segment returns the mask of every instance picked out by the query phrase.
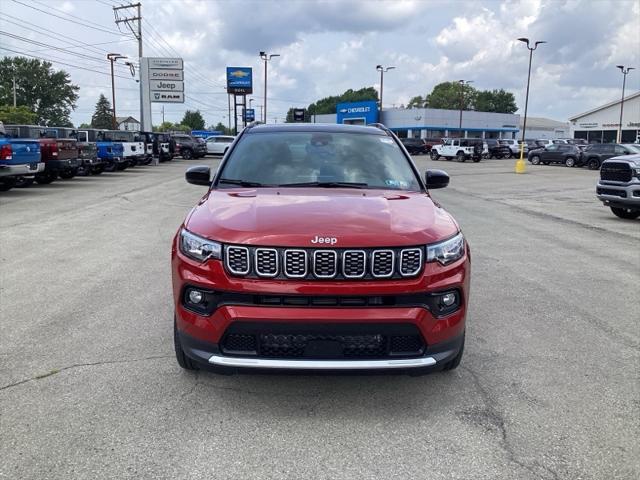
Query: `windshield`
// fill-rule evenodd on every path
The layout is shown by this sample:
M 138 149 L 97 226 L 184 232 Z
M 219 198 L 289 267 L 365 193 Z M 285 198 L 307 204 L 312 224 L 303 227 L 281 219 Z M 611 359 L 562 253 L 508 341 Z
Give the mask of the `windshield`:
M 640 155 L 640 145 L 632 144 L 625 144 L 624 146 L 629 150 L 634 153 L 639 153 Z
M 280 186 L 291 184 L 324 184 L 349 183 L 363 187 L 400 190 L 420 190 L 420 185 L 409 162 L 393 139 L 387 136 L 349 133 L 299 132 L 271 132 L 246 134 L 238 144 L 225 164 L 219 178 L 220 186 L 228 186 L 222 179 L 240 181 L 246 184 Z

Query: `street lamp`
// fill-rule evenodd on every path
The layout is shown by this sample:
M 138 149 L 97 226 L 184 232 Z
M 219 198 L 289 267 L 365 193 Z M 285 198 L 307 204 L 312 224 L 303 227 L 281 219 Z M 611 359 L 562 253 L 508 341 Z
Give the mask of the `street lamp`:
M 468 85 L 474 82 L 471 80 L 459 80 L 460 88 L 460 101 L 459 124 L 459 134 L 461 139 L 463 137 L 462 132 L 462 114 L 464 103 L 464 95 L 465 85 Z
M 634 69 L 634 67 L 628 67 L 626 68 L 622 65 L 615 66 L 622 71 L 623 77 L 623 82 L 621 102 L 620 111 L 620 119 L 618 133 L 618 143 L 622 143 L 622 125 L 623 115 L 624 95 L 626 83 L 626 76 L 630 71 Z
M 281 56 L 278 54 L 268 54 L 263 51 L 259 52 L 260 57 L 264 62 L 264 99 L 263 106 L 264 104 L 263 113 L 263 121 L 266 125 L 267 113 L 267 65 L 268 61 L 272 60 L 272 58 Z
M 394 66 L 385 67 L 381 65 L 377 65 L 376 68 L 380 73 L 380 106 L 379 111 L 382 112 L 383 104 L 382 105 L 383 97 L 383 87 L 384 73 L 388 71 L 397 68 Z
M 528 76 L 526 93 L 524 117 L 521 146 L 520 151 L 520 158 L 516 161 L 515 172 L 518 173 L 526 173 L 526 165 L 524 159 L 524 144 L 525 140 L 527 116 L 530 82 L 532 58 L 533 51 L 536 50 L 539 44 L 548 43 L 545 41 L 536 41 L 533 47 L 530 46 L 530 42 L 528 38 L 518 38 L 517 40 L 525 43 L 527 48 L 529 51 L 529 57 Z
M 113 114 L 112 121 L 112 126 L 115 131 L 117 129 L 116 112 L 115 86 L 114 73 L 114 63 L 119 59 L 123 59 L 127 57 L 117 53 L 108 53 L 106 58 L 110 61 L 111 71 L 111 75 L 112 97 L 112 110 Z M 135 74 L 135 71 L 132 72 Z

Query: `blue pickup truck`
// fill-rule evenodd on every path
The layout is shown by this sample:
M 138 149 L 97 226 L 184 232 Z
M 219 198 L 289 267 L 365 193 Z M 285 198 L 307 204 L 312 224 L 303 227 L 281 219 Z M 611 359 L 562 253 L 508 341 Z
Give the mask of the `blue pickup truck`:
M 27 186 L 33 183 L 33 178 L 35 174 L 44 171 L 45 165 L 41 160 L 41 153 L 39 139 L 33 139 L 11 138 L 6 135 L 4 125 L 0 121 L 0 191 L 7 191 L 16 186 Z
M 95 129 L 89 129 L 85 130 L 81 130 L 77 132 L 78 138 L 82 138 L 85 142 L 92 142 L 96 143 L 97 151 L 97 157 L 101 163 L 101 168 L 93 171 L 92 173 L 97 174 L 102 173 L 102 171 L 112 172 L 126 168 L 128 163 L 124 156 L 124 148 L 122 143 L 113 141 L 105 130 Z

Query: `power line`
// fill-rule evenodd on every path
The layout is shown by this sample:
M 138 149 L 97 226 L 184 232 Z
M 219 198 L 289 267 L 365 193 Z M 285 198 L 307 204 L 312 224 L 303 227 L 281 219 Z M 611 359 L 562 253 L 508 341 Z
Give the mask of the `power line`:
M 126 35 L 102 27 L 98 27 L 94 26 L 64 17 L 36 7 L 29 5 L 18 0 L 12 0 L 13 2 L 54 17 L 76 24 L 81 26 L 117 36 L 121 36 Z M 44 5 L 49 9 L 58 11 L 62 12 L 62 11 L 55 9 L 47 5 Z M 30 0 L 35 2 L 37 0 Z M 80 18 L 76 17 L 72 16 L 73 18 Z M 71 15 L 64 13 L 69 16 Z
M 42 57 L 15 50 L 0 46 L 0 49 L 3 50 L 9 51 L 16 54 L 23 55 L 41 60 L 52 63 L 56 63 L 68 66 L 74 68 L 89 71 L 103 75 L 110 76 L 110 73 L 103 72 L 85 67 L 80 66 L 56 60 L 49 59 Z M 127 77 L 119 75 L 115 75 L 116 77 L 126 79 L 131 79 L 131 77 Z

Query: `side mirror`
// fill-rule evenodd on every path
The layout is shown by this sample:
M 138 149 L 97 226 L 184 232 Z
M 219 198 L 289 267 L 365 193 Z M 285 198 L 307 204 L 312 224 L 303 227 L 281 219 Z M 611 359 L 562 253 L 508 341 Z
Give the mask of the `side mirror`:
M 196 185 L 202 185 L 209 186 L 211 182 L 210 177 L 211 172 L 209 167 L 205 166 L 193 166 L 187 170 L 185 174 L 185 178 L 187 182 Z
M 427 189 L 433 189 L 444 188 L 448 186 L 450 180 L 449 175 L 445 172 L 441 170 L 427 170 L 425 174 L 425 181 Z

